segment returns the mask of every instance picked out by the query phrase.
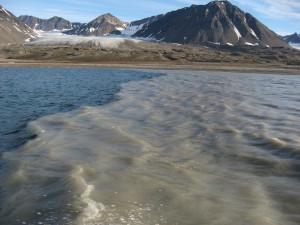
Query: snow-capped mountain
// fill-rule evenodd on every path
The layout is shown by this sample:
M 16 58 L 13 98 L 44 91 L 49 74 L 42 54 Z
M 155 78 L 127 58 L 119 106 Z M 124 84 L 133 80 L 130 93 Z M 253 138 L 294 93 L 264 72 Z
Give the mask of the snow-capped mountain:
M 58 17 L 56 16 L 49 19 L 42 19 L 32 16 L 31 16 L 24 15 L 19 17 L 19 20 L 26 24 L 33 29 L 38 30 L 46 31 L 61 30 L 73 29 L 80 26 L 82 24 L 80 23 L 73 23 L 60 17 Z
M 92 36 L 99 36 L 111 34 L 121 34 L 121 31 L 125 29 L 128 24 L 128 23 L 122 21 L 109 13 L 108 13 L 98 17 L 92 21 L 86 24 L 82 24 L 82 25 L 76 28 L 66 32 L 64 33 L 71 35 Z
M 27 39 L 31 38 L 35 38 L 37 35 L 32 29 L 25 24 L 20 21 L 19 20 L 16 16 L 1 6 L 0 7 L 0 44 L 11 44 L 22 43 Z
M 136 32 L 133 36 L 147 38 L 153 38 L 166 42 L 188 44 L 196 45 L 198 44 L 211 43 L 225 45 L 243 45 L 269 47 L 289 47 L 289 45 L 285 42 L 276 34 L 250 14 L 243 11 L 229 2 L 227 1 L 213 1 L 205 5 L 194 5 L 167 13 L 156 20 L 143 26 L 143 28 Z
M 295 34 L 284 36 L 283 38 L 286 42 L 291 43 L 300 43 L 300 34 L 294 33 Z

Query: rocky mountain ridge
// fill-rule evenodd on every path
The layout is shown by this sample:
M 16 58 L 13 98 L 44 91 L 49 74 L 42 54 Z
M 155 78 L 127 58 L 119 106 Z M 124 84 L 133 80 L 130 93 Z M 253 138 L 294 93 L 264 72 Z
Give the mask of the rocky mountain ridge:
M 295 34 L 284 36 L 283 38 L 286 42 L 291 43 L 300 43 L 300 34 L 296 33 L 293 33 Z
M 229 2 L 227 1 L 213 1 L 205 5 L 194 5 L 174 11 L 168 13 L 156 20 L 143 26 L 144 27 L 132 36 L 136 37 L 151 38 L 166 42 L 186 44 L 196 45 L 208 43 L 218 45 L 227 45 L 231 46 L 238 45 L 243 45 L 267 47 L 289 47 L 287 43 L 282 40 L 278 35 L 263 24 L 250 14 L 243 11 Z
M 55 16 L 49 19 L 42 19 L 32 16 L 23 15 L 18 17 L 20 21 L 21 21 L 26 24 L 31 28 L 37 30 L 47 31 L 60 30 L 68 30 L 73 29 L 80 26 L 82 24 L 80 23 L 73 23 L 63 18 Z
M 35 38 L 37 35 L 32 29 L 23 23 L 19 21 L 17 17 L 13 14 L 4 8 L 0 5 L 0 44 L 16 44 L 23 43 L 26 39 Z
M 92 36 L 99 36 L 113 34 L 121 34 L 121 31 L 125 29 L 128 24 L 127 22 L 124 22 L 109 13 L 108 13 L 98 17 L 90 22 L 86 24 L 82 24 L 82 25 L 64 33 L 71 35 Z

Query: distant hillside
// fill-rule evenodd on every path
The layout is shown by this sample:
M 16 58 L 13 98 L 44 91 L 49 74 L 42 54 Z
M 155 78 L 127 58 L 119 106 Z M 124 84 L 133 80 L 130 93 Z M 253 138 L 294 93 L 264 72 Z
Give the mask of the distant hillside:
M 141 30 L 144 26 L 148 26 L 151 23 L 161 18 L 163 16 L 162 14 L 160 15 L 154 16 L 131 22 L 126 28 L 126 29 L 121 32 L 124 35 L 130 36 L 134 35 L 137 31 Z
M 24 15 L 19 17 L 19 20 L 23 22 L 29 26 L 31 28 L 37 30 L 48 31 L 59 30 L 63 30 L 72 29 L 80 26 L 82 24 L 80 23 L 73 23 L 60 17 L 58 17 L 56 16 L 49 19 L 42 19 L 32 16 L 31 16 Z
M 294 33 L 295 34 L 284 36 L 283 38 L 286 42 L 291 43 L 300 43 L 300 34 Z
M 229 2 L 227 1 L 213 1 L 205 5 L 192 5 L 191 7 L 185 8 L 170 12 L 162 16 L 158 19 L 143 26 L 144 27 L 134 34 L 135 37 L 152 38 L 166 42 L 188 44 L 196 45 L 205 43 L 221 45 L 243 45 L 269 47 L 289 47 L 289 45 L 285 42 L 276 34 L 250 14 L 243 11 Z
M 1 6 L 0 7 L 0 44 L 14 44 L 23 43 L 26 39 L 30 38 L 34 38 L 36 37 L 36 33 L 29 27 L 20 21 L 19 21 L 17 17 L 7 10 Z
M 82 24 L 82 25 L 64 33 L 71 35 L 92 36 L 99 36 L 111 34 L 121 34 L 121 31 L 125 29 L 128 24 L 128 23 L 122 21 L 109 13 L 108 13 L 98 17 L 92 21 L 86 24 Z

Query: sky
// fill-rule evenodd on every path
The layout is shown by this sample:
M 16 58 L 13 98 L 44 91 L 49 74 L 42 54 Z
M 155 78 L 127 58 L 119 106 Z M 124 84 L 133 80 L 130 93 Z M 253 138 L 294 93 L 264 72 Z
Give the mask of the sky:
M 171 11 L 184 7 L 188 7 L 193 4 L 207 4 L 209 0 L 129 0 L 122 0 L 118 1 L 108 0 L 26 0 L 1 0 L 0 4 L 5 8 L 17 16 L 24 15 L 30 15 L 45 19 L 55 16 L 60 16 L 72 22 L 88 22 L 105 13 L 110 13 L 122 20 L 128 22 Z M 248 12 L 258 19 L 272 30 L 281 35 L 291 34 L 296 32 L 300 34 L 300 0 L 231 0 L 230 2 L 243 10 L 243 11 Z

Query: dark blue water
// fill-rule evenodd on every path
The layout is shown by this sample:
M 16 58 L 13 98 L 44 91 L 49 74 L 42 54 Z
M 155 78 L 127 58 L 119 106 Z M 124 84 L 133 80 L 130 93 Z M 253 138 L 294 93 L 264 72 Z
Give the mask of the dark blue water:
M 151 78 L 160 75 L 155 73 L 136 71 L 112 69 L 60 69 L 38 68 L 0 68 L 0 153 L 14 149 L 23 144 L 34 136 L 26 131 L 26 126 L 28 122 L 49 114 L 70 111 L 82 106 L 91 106 L 107 104 L 118 99 L 117 94 L 120 89 L 120 85 L 125 82 Z

